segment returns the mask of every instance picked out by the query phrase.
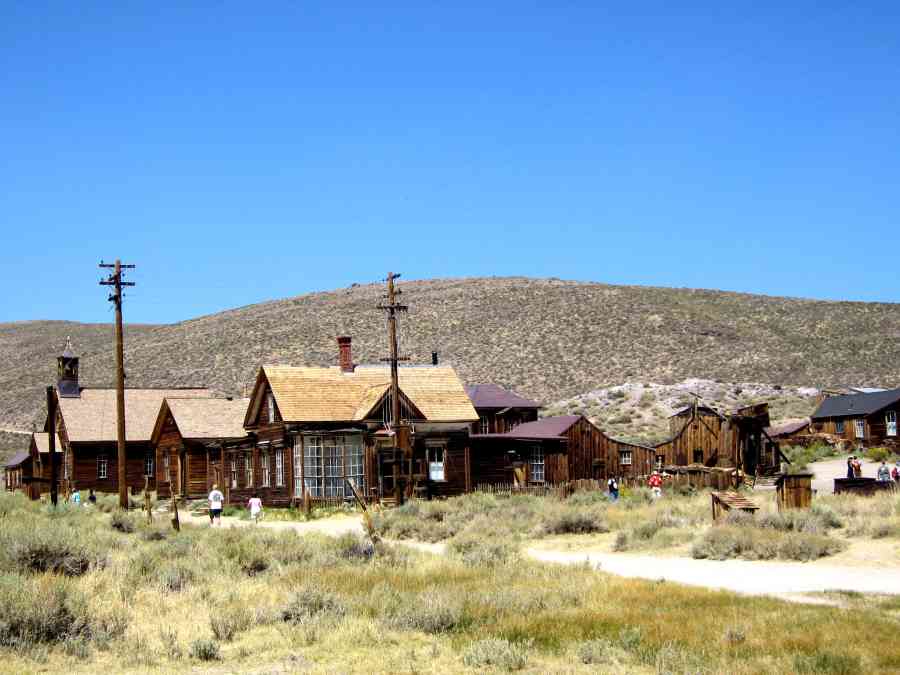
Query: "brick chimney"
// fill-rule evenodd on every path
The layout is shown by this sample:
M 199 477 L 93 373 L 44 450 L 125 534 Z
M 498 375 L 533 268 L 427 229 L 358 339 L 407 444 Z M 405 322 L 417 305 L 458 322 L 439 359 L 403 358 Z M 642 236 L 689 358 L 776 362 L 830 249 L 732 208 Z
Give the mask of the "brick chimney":
M 337 338 L 337 341 L 339 349 L 339 364 L 341 371 L 346 373 L 353 372 L 355 368 L 352 358 L 351 337 L 349 336 L 342 336 Z

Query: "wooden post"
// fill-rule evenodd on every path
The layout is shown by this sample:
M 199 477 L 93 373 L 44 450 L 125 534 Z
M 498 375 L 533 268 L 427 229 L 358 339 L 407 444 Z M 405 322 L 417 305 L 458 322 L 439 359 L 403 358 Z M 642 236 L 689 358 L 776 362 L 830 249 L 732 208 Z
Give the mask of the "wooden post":
M 117 434 L 117 474 L 119 493 L 119 507 L 127 510 L 129 503 L 127 491 L 125 412 L 124 379 L 125 381 L 122 305 L 122 286 L 134 286 L 134 282 L 122 282 L 122 270 L 126 268 L 134 268 L 134 265 L 123 265 L 118 258 L 112 266 L 101 262 L 100 268 L 113 268 L 113 272 L 107 280 L 101 281 L 101 285 L 113 286 L 115 290 L 109 298 L 114 304 L 115 310 L 116 368 Z
M 172 500 L 173 510 L 173 516 L 171 522 L 174 530 L 180 532 L 180 520 L 178 510 L 178 500 L 177 496 L 173 496 Z
M 147 512 L 148 523 L 152 524 L 153 520 L 152 515 L 152 502 L 149 489 L 149 477 L 145 475 L 144 490 L 144 500 L 145 508 Z
M 55 392 L 53 386 L 47 386 L 47 402 L 49 426 L 48 444 L 49 452 L 50 474 L 50 498 L 52 506 L 55 508 L 58 503 L 58 491 L 56 451 L 55 446 L 57 420 Z M 38 458 L 41 456 L 38 451 Z

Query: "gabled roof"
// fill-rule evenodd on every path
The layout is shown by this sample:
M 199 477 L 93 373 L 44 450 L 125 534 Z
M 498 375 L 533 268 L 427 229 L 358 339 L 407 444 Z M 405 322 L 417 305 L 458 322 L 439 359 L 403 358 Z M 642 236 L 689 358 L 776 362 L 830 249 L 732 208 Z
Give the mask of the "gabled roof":
M 525 423 L 520 425 L 503 435 L 511 438 L 530 439 L 548 439 L 557 438 L 564 435 L 571 427 L 581 419 L 581 415 L 569 415 L 567 416 L 559 416 L 547 417 L 534 421 Z
M 167 410 L 171 412 L 182 438 L 190 440 L 205 440 L 242 438 L 247 435 L 243 427 L 243 422 L 250 399 L 184 398 L 167 397 L 160 408 L 159 417 L 153 435 L 153 441 L 158 440 L 157 435 Z
M 717 410 L 709 406 L 703 405 L 698 405 L 697 408 L 698 413 L 703 414 L 708 414 L 714 416 L 719 416 L 720 414 Z M 682 416 L 690 413 L 694 406 L 692 405 L 688 405 L 677 410 L 670 415 L 670 417 Z
M 21 452 L 16 454 L 5 463 L 4 466 L 6 468 L 15 468 L 21 465 L 25 461 L 29 459 L 30 457 L 29 453 L 26 452 L 24 453 Z
M 506 408 L 542 408 L 540 404 L 532 400 L 523 397 L 512 391 L 495 384 L 486 383 L 466 386 L 465 390 L 476 409 L 493 408 L 501 409 Z
M 810 422 L 808 418 L 803 420 L 800 420 L 782 423 L 783 424 L 767 427 L 765 430 L 768 435 L 773 438 L 783 435 L 788 435 L 796 432 L 808 427 Z
M 895 389 L 877 392 L 854 394 L 828 397 L 824 399 L 813 414 L 811 419 L 819 419 L 835 417 L 856 416 L 867 416 L 900 401 L 900 389 Z
M 36 432 L 32 434 L 34 443 L 39 453 L 49 453 L 49 433 L 45 432 Z M 57 453 L 62 452 L 62 442 L 58 435 L 55 437 L 55 450 Z
M 58 405 L 64 421 L 69 442 L 113 442 L 117 440 L 117 410 L 115 389 L 83 388 L 77 398 L 58 397 Z M 191 398 L 209 398 L 210 390 L 203 388 L 165 389 L 125 389 L 125 402 L 126 441 L 136 442 L 149 441 L 163 400 L 168 397 Z
M 385 366 L 357 366 L 353 372 L 344 372 L 338 367 L 267 366 L 261 367 L 245 421 L 245 427 L 252 424 L 262 403 L 263 383 L 268 381 L 282 419 L 287 422 L 347 422 L 364 420 L 385 394 L 390 382 L 390 369 Z M 448 366 L 400 366 L 399 371 L 399 384 L 402 395 L 431 422 L 476 422 L 478 417 L 455 370 Z

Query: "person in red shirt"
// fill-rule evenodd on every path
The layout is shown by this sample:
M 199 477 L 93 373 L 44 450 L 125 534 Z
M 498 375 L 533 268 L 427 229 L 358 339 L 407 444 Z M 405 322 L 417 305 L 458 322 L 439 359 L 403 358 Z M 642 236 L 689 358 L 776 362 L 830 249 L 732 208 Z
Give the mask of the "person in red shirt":
M 658 498 L 661 497 L 662 478 L 657 471 L 654 471 L 648 480 L 648 485 L 652 490 L 654 498 Z

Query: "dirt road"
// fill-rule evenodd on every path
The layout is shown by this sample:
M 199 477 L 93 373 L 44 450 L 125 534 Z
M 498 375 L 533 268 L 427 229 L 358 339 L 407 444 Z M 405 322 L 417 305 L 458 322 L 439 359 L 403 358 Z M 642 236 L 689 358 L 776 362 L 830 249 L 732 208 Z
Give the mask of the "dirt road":
M 754 562 L 738 560 L 715 561 L 686 558 L 612 553 L 578 552 L 526 548 L 525 555 L 540 562 L 560 564 L 589 564 L 601 571 L 620 576 L 672 582 L 715 589 L 723 589 L 750 595 L 772 595 L 790 599 L 793 594 L 839 590 L 872 593 L 900 594 L 900 566 L 854 566 L 764 561 Z M 260 522 L 259 527 L 281 530 L 291 529 L 301 534 L 316 533 L 338 536 L 347 532 L 363 532 L 361 517 L 340 516 L 307 522 L 281 521 Z M 400 541 L 395 543 L 405 545 L 423 552 L 441 555 L 446 551 L 444 545 L 419 542 Z M 205 516 L 182 513 L 182 522 L 208 526 L 210 520 Z M 223 518 L 223 527 L 255 527 L 252 522 L 233 518 Z
M 819 494 L 833 494 L 833 479 L 846 477 L 847 472 L 846 455 L 844 457 L 816 462 L 809 465 L 809 469 L 814 475 L 812 482 L 813 489 Z M 862 476 L 874 478 L 879 464 L 863 458 L 862 467 Z

